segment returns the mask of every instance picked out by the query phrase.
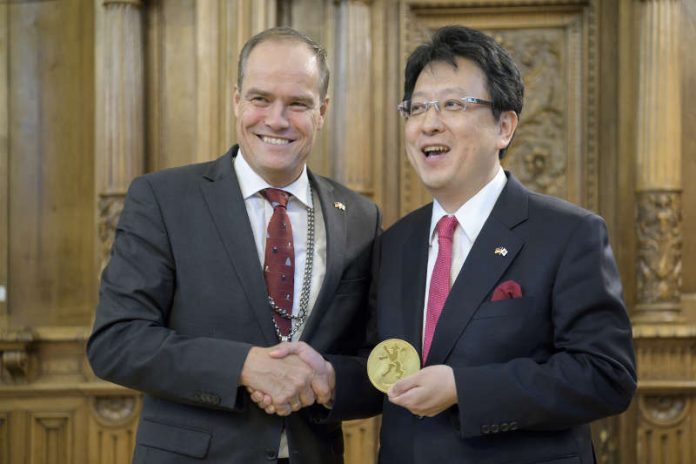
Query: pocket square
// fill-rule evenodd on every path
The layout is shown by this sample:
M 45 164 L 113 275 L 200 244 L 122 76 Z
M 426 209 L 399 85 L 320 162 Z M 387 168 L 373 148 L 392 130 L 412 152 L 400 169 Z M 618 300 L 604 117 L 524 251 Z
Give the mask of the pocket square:
M 518 298 L 522 297 L 522 291 L 521 287 L 518 282 L 511 280 L 503 282 L 496 287 L 492 295 L 491 300 L 493 302 L 502 300 Z

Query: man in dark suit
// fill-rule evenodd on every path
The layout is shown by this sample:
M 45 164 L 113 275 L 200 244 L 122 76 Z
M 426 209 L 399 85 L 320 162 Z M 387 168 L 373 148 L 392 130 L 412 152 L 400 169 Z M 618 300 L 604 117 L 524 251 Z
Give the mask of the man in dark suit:
M 215 161 L 162 171 L 137 178 L 132 182 L 118 227 L 110 261 L 103 274 L 95 324 L 86 352 L 97 376 L 145 393 L 133 461 L 146 464 L 171 463 L 339 463 L 344 460 L 340 419 L 352 418 L 351 413 L 340 416 L 329 411 L 336 381 L 334 366 L 348 373 L 362 367 L 352 355 L 364 344 L 371 247 L 381 225 L 377 206 L 339 184 L 309 172 L 305 166 L 317 132 L 322 128 L 328 104 L 327 89 L 329 76 L 324 50 L 304 35 L 285 27 L 259 33 L 246 44 L 240 56 L 238 83 L 234 98 L 239 145 Z M 294 354 L 280 359 L 268 355 L 281 339 L 292 341 L 303 357 Z M 249 392 L 263 392 L 272 399 L 263 409 L 250 401 Z
M 523 86 L 519 72 L 506 51 L 485 34 L 456 25 L 438 30 L 430 41 L 412 52 L 405 71 L 405 94 L 400 110 L 405 119 L 406 155 L 435 201 L 403 218 L 377 239 L 375 253 L 374 306 L 377 312 L 378 341 L 396 337 L 411 342 L 425 361 L 420 371 L 393 384 L 383 402 L 380 460 L 383 464 L 431 463 L 436 462 L 490 464 L 589 464 L 594 462 L 589 422 L 627 409 L 636 387 L 631 328 L 622 299 L 622 289 L 603 220 L 594 214 L 561 200 L 531 192 L 502 169 L 499 161 L 513 137 L 522 108 Z M 350 397 L 336 395 L 335 412 L 352 403 Z M 364 404 L 370 401 L 369 395 L 355 392 Z

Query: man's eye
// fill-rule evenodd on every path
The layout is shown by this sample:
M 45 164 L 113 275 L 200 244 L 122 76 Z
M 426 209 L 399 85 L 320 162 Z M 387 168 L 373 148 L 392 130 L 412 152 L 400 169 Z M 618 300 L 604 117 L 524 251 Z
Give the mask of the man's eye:
M 269 104 L 269 100 L 265 97 L 261 96 L 254 96 L 250 98 L 251 103 L 255 105 L 256 106 L 266 106 Z
M 289 105 L 292 110 L 297 111 L 303 111 L 309 109 L 310 107 L 306 102 L 302 102 L 298 101 L 299 102 L 293 102 Z
M 410 114 L 413 115 L 418 115 L 424 113 L 426 109 L 426 105 L 423 103 L 416 102 L 412 102 L 410 106 Z
M 456 99 L 449 99 L 444 102 L 443 108 L 446 110 L 451 111 L 461 111 L 465 109 L 466 107 L 463 101 Z

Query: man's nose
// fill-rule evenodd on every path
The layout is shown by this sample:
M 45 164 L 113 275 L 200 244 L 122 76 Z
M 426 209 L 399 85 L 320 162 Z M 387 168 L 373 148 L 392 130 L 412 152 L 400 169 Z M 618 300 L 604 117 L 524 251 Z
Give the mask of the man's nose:
M 274 130 L 281 130 L 286 128 L 290 125 L 287 116 L 287 108 L 282 102 L 276 101 L 271 104 L 267 109 L 265 120 L 265 124 Z
M 422 130 L 427 133 L 435 133 L 439 132 L 443 130 L 442 115 L 439 106 L 437 102 L 431 102 L 431 103 L 423 115 Z

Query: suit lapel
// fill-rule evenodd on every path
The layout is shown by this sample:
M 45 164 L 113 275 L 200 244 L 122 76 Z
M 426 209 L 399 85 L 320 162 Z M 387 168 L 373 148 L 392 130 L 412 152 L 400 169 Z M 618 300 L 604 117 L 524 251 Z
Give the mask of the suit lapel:
M 259 259 L 245 204 L 234 170 L 232 161 L 237 151 L 236 145 L 210 169 L 206 176 L 209 181 L 201 186 L 202 192 L 229 259 L 235 271 L 241 287 L 245 293 L 249 304 L 256 316 L 259 327 L 269 345 L 277 344 L 277 338 L 272 324 L 270 308 L 267 302 L 267 292 Z
M 346 199 L 336 197 L 336 193 L 331 184 L 323 178 L 314 175 L 308 170 L 309 179 L 312 186 L 316 191 L 318 196 L 326 231 L 326 270 L 323 282 L 318 296 L 302 333 L 301 340 L 309 340 L 316 329 L 324 314 L 328 309 L 332 298 L 339 284 L 343 268 L 347 233 L 346 228 L 346 212 L 333 206 L 336 201 L 346 202 Z
M 429 233 L 432 210 L 432 203 L 414 213 L 417 217 L 413 217 L 415 224 L 410 235 L 404 243 L 402 253 L 402 293 L 401 308 L 396 308 L 397 314 L 403 315 L 404 338 L 415 347 L 418 352 L 422 352 L 422 339 L 424 303 L 429 243 Z
M 528 192 L 510 175 L 507 184 L 473 246 L 449 294 L 437 325 L 427 363 L 429 365 L 443 363 L 480 305 L 524 246 L 524 242 L 512 229 L 527 218 Z M 507 254 L 503 256 L 494 252 L 497 247 L 507 248 Z

